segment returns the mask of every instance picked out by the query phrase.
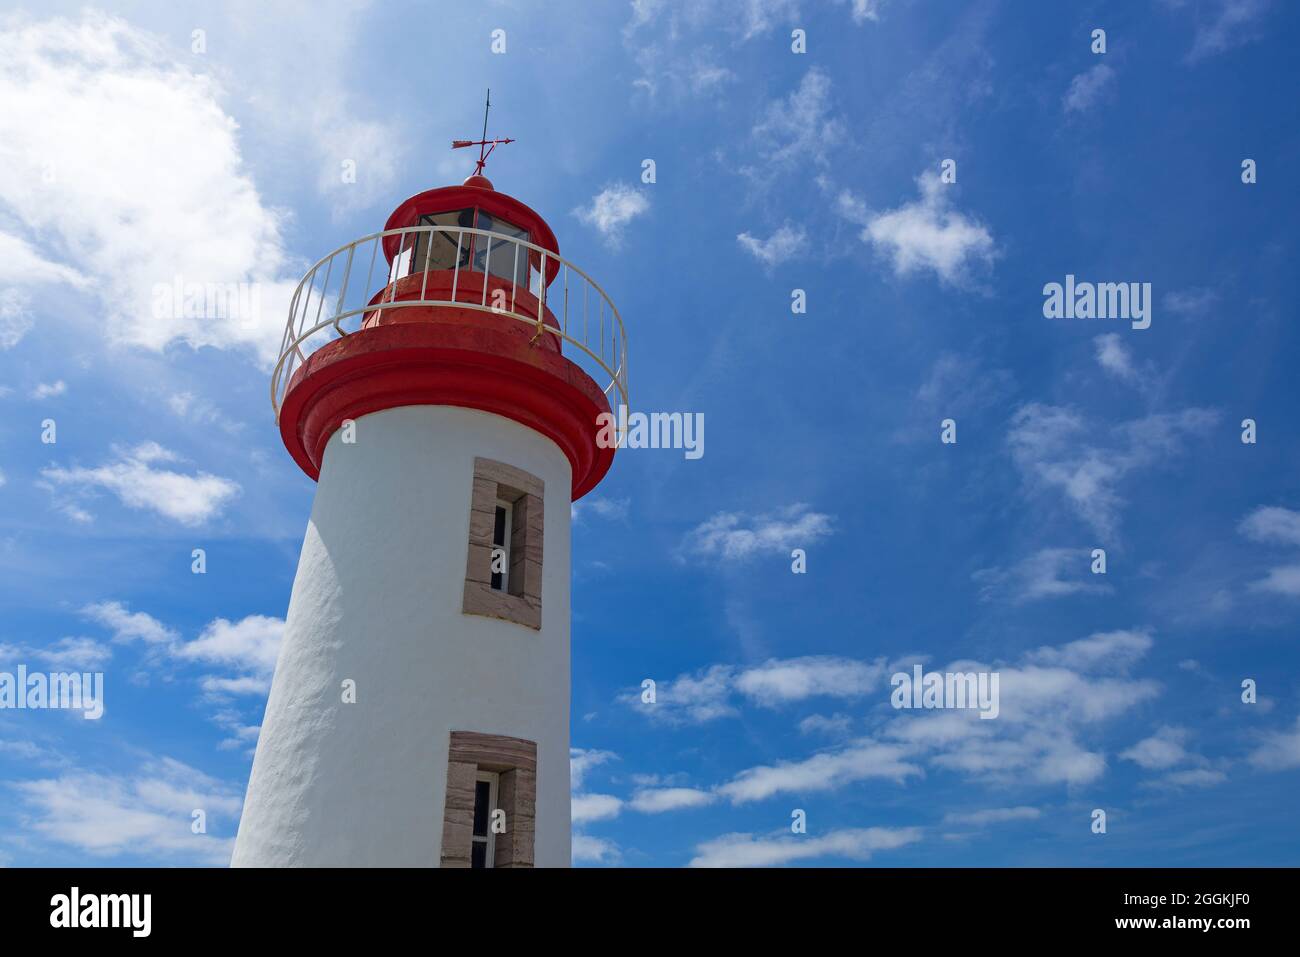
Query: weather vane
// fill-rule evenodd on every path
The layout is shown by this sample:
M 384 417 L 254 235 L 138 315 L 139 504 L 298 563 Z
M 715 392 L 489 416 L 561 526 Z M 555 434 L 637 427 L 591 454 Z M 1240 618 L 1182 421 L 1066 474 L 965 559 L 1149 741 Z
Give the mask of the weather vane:
M 488 120 L 488 114 L 490 110 L 490 87 L 487 92 L 482 138 L 478 141 L 462 140 L 452 140 L 452 149 L 458 149 L 476 145 L 480 146 L 480 155 L 473 175 L 481 175 L 488 157 L 496 146 L 515 142 L 513 138 L 498 138 L 491 140 L 486 139 Z

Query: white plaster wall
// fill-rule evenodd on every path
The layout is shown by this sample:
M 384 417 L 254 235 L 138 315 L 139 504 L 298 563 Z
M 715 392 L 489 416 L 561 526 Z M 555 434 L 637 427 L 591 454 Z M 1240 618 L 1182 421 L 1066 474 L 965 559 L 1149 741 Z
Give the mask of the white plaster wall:
M 261 731 L 232 862 L 233 866 L 439 866 L 449 731 L 460 729 L 536 740 L 538 751 L 535 860 L 538 867 L 570 865 L 569 705 L 570 697 L 570 464 L 555 443 L 509 418 L 453 407 L 415 406 L 381 411 L 356 420 L 356 444 L 344 445 L 337 431 L 328 444 L 291 596 L 284 637 Z M 541 630 L 462 613 L 474 456 L 490 458 L 524 469 L 545 482 Z M 341 682 L 355 679 L 357 703 L 341 703 Z

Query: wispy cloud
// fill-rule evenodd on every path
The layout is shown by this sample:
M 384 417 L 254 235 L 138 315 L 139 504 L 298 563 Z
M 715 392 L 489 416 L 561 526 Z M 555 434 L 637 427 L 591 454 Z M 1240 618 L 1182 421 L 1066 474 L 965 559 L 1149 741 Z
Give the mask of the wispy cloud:
M 613 795 L 601 794 L 574 794 L 571 803 L 573 824 L 580 824 L 593 821 L 610 819 L 616 817 L 622 809 L 623 803 L 621 799 Z
M 806 759 L 746 769 L 718 788 L 718 792 L 736 805 L 765 799 L 780 793 L 806 794 L 838 789 L 848 784 L 874 778 L 900 783 L 909 777 L 925 774 L 920 766 L 910 761 L 907 749 L 899 745 L 864 739 L 838 751 L 818 754 Z
M 1044 548 L 1008 568 L 996 567 L 981 569 L 973 573 L 972 578 L 980 587 L 980 598 L 985 601 L 1005 598 L 1014 604 L 1018 604 L 1079 594 L 1109 594 L 1113 589 L 1099 577 L 1091 574 L 1090 549 L 1066 548 Z
M 1098 102 L 1105 91 L 1112 83 L 1115 75 L 1115 70 L 1105 62 L 1100 62 L 1074 77 L 1062 99 L 1063 110 L 1068 114 L 1085 112 Z
M 1300 717 L 1290 730 L 1269 732 L 1263 735 L 1260 744 L 1249 754 L 1249 761 L 1255 766 L 1265 770 L 1286 770 L 1300 767 Z
M 220 838 L 210 832 L 221 822 L 233 829 L 242 801 L 238 790 L 172 758 L 147 761 L 137 772 L 113 775 L 73 770 L 55 778 L 12 783 L 30 817 L 29 828 L 32 833 L 99 858 L 151 855 L 179 864 L 222 866 L 229 862 L 234 837 Z M 209 833 L 192 833 L 193 811 L 205 811 Z
M 779 708 L 793 703 L 818 698 L 857 699 L 882 688 L 888 669 L 884 660 L 864 661 L 834 656 L 806 656 L 797 658 L 773 659 L 749 667 L 717 664 L 656 684 L 654 704 L 643 703 L 641 689 L 632 689 L 620 697 L 623 702 L 654 720 L 676 725 L 704 723 L 738 714 L 741 701 L 766 708 Z
M 1037 808 L 1028 806 L 983 809 L 971 812 L 953 812 L 945 815 L 944 824 L 961 826 L 984 827 L 990 825 L 1017 821 L 1038 820 L 1041 816 L 1041 811 Z
M 1188 754 L 1184 746 L 1188 736 L 1187 728 L 1163 726 L 1155 734 L 1140 741 L 1120 753 L 1121 758 L 1131 761 L 1148 770 L 1165 770 L 1183 762 L 1187 759 Z
M 212 620 L 195 640 L 176 646 L 175 656 L 182 660 L 233 667 L 240 673 L 232 677 L 209 676 L 203 680 L 204 690 L 215 693 L 240 694 L 265 694 L 269 689 L 286 623 L 283 619 L 260 615 L 250 615 L 236 622 L 221 618 Z
M 1023 406 L 1013 415 L 1007 439 L 1015 463 L 1031 486 L 1060 493 L 1071 507 L 1097 534 L 1112 540 L 1117 532 L 1120 512 L 1125 502 L 1119 490 L 1120 483 L 1133 473 L 1174 457 L 1189 437 L 1204 435 L 1220 419 L 1216 410 L 1190 408 L 1174 413 L 1157 413 L 1118 424 L 1101 435 L 1076 410 L 1034 402 Z
M 151 511 L 187 526 L 197 526 L 219 514 L 223 507 L 239 493 L 241 487 L 233 481 L 203 472 L 190 475 L 159 467 L 160 463 L 180 462 L 179 456 L 153 442 L 147 442 L 132 448 L 114 448 L 115 460 L 95 468 L 50 466 L 40 473 L 48 482 L 84 493 L 98 487 L 110 491 L 128 508 Z
M 792 549 L 809 546 L 833 533 L 832 517 L 812 510 L 806 503 L 796 503 L 772 512 L 754 515 L 732 512 L 717 513 L 687 534 L 681 546 L 680 554 L 706 559 L 719 558 L 732 561 L 745 561 L 764 554 L 789 554 Z
M 619 521 L 627 517 L 630 505 L 630 499 L 625 498 L 619 499 L 606 498 L 592 495 L 588 495 L 581 500 L 571 503 L 571 520 L 576 523 L 582 520 L 584 516 L 593 515 L 604 520 Z
M 945 186 L 934 172 L 927 170 L 917 178 L 920 199 L 883 212 L 874 211 L 850 192 L 841 192 L 836 203 L 841 216 L 862 226 L 860 238 L 891 263 L 895 276 L 904 277 L 931 271 L 944 283 L 956 285 L 967 281 L 975 266 L 991 264 L 997 254 L 993 238 L 988 228 L 977 220 L 950 208 Z
M 655 814 L 700 807 L 713 803 L 717 796 L 711 792 L 693 788 L 676 787 L 670 788 L 643 789 L 636 792 L 628 803 L 635 810 L 642 813 Z
M 1300 546 L 1300 512 L 1277 506 L 1259 507 L 1239 523 L 1239 531 L 1246 537 L 1256 542 L 1289 546 Z M 1251 584 L 1251 590 L 1291 597 L 1300 597 L 1300 563 L 1293 562 L 1268 569 L 1266 577 Z
M 1248 43 L 1262 34 L 1260 21 L 1270 5 L 1270 0 L 1218 0 L 1209 7 L 1209 19 L 1198 22 L 1193 44 L 1187 56 L 1188 62 L 1197 62 Z M 1200 17 L 1205 8 L 1198 4 L 1193 8 L 1196 16 Z
M 833 857 L 862 861 L 869 859 L 877 852 L 893 850 L 921 840 L 924 832 L 917 827 L 897 828 L 874 827 L 862 829 L 841 829 L 819 836 L 782 835 L 761 837 L 748 833 L 727 834 L 699 844 L 696 848 L 696 855 L 690 862 L 690 867 L 768 867 Z
M 35 400 L 43 400 L 58 397 L 66 394 L 67 390 L 66 383 L 62 380 L 58 380 L 52 383 L 40 383 L 31 391 L 31 398 Z
M 766 267 L 770 268 L 790 260 L 800 254 L 807 252 L 807 235 L 804 229 L 787 223 L 779 228 L 767 239 L 759 239 L 746 232 L 738 234 L 737 239 L 741 247 Z
M 112 632 L 113 640 L 120 643 L 128 643 L 139 640 L 148 645 L 169 645 L 177 641 L 180 635 L 146 612 L 131 612 L 125 604 L 119 601 L 106 601 L 85 606 L 81 611 L 84 616 L 106 627 Z
M 806 72 L 799 85 L 789 96 L 769 102 L 751 132 L 761 157 L 762 165 L 744 167 L 741 171 L 759 181 L 769 181 L 774 174 L 800 163 L 827 164 L 832 150 L 844 138 L 845 124 L 833 111 L 831 100 L 831 80 L 828 74 L 817 66 Z
M 645 191 L 622 183 L 616 183 L 606 187 L 596 194 L 588 206 L 575 208 L 572 213 L 582 222 L 597 229 L 602 236 L 613 245 L 621 244 L 625 227 L 634 219 L 646 213 L 650 207 L 650 201 Z

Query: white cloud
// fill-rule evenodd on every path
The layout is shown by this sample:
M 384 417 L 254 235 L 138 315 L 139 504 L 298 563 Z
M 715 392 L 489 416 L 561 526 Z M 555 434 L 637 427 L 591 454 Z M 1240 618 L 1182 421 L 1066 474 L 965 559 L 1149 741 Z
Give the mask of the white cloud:
M 1109 632 L 1101 632 L 1058 646 L 1043 646 L 1029 653 L 1025 660 L 1038 664 L 1060 667 L 1080 672 L 1110 671 L 1125 672 L 1144 656 L 1154 644 L 1149 632 L 1144 630 L 1117 630 Z
M 94 670 L 103 666 L 113 655 L 110 647 L 93 639 L 84 637 L 65 637 L 46 649 L 32 649 L 30 653 L 44 661 L 54 670 Z
M 1291 730 L 1270 732 L 1264 735 L 1260 744 L 1249 756 L 1249 760 L 1253 765 L 1266 770 L 1285 770 L 1300 767 L 1300 718 Z
M 737 239 L 742 247 L 767 267 L 773 267 L 779 263 L 788 261 L 801 252 L 806 252 L 807 238 L 805 230 L 801 227 L 794 227 L 787 223 L 779 228 L 766 240 L 759 239 L 745 232 L 738 234 Z
M 952 825 L 982 827 L 989 825 L 1014 821 L 1035 820 L 1042 816 L 1038 808 L 1027 806 L 1015 806 L 1017 807 L 983 809 L 972 812 L 956 812 L 945 815 L 944 823 Z
M 1134 381 L 1137 376 L 1130 353 L 1118 333 L 1108 333 L 1094 337 L 1097 361 L 1105 371 L 1124 381 Z
M 762 706 L 772 707 L 817 696 L 848 698 L 860 697 L 882 686 L 887 671 L 883 659 L 871 663 L 851 659 L 828 656 L 810 656 L 790 659 L 773 659 L 739 673 L 734 684 L 736 690 Z
M 166 758 L 146 763 L 137 773 L 113 776 L 73 770 L 57 778 L 12 783 L 29 814 L 28 831 L 100 858 L 128 855 L 155 856 L 177 864 L 225 866 L 233 849 L 233 838 L 220 838 L 211 833 L 213 826 L 224 821 L 233 826 L 242 802 L 238 790 L 178 761 Z M 192 812 L 201 808 L 207 813 L 209 833 L 195 834 L 191 832 Z
M 883 659 L 868 662 L 833 656 L 809 656 L 789 659 L 774 659 L 747 667 L 717 664 L 656 684 L 655 704 L 642 702 L 642 688 L 632 689 L 620 697 L 622 701 L 653 719 L 670 724 L 700 724 L 739 713 L 733 698 L 741 697 L 761 707 L 773 708 L 814 697 L 858 698 L 881 686 L 887 669 Z
M 0 283 L 16 285 L 67 284 L 79 287 L 85 285 L 86 278 L 73 269 L 45 258 L 26 241 L 18 236 L 0 232 Z
M 1237 529 L 1246 537 L 1256 542 L 1294 546 L 1300 546 L 1300 513 L 1283 507 L 1270 506 L 1258 508 L 1243 519 Z M 1291 597 L 1300 597 L 1300 564 L 1290 564 L 1275 567 L 1269 570 L 1265 578 L 1250 584 L 1251 591 L 1271 593 Z
M 611 863 L 619 859 L 619 850 L 616 844 L 608 840 L 582 834 L 574 834 L 572 838 L 572 849 L 571 854 L 573 862 Z
M 990 601 L 1005 595 L 1015 604 L 1079 594 L 1105 594 L 1112 591 L 1111 586 L 1098 582 L 1091 572 L 1091 551 L 1086 549 L 1044 548 L 1008 568 L 995 567 L 977 570 L 971 577 L 981 588 L 981 600 Z
M 34 319 L 29 309 L 31 297 L 17 288 L 0 289 L 0 350 L 7 350 L 19 344 L 34 325 Z
M 896 276 L 903 277 L 928 270 L 935 273 L 943 283 L 962 284 L 976 263 L 990 264 L 996 256 L 995 244 L 988 228 L 976 220 L 949 208 L 945 186 L 934 172 L 927 170 L 916 179 L 922 198 L 892 210 L 877 212 L 868 209 L 864 203 L 849 193 L 842 193 L 838 200 L 839 211 L 846 218 L 862 226 L 861 239 L 890 261 Z
M 807 71 L 796 90 L 787 97 L 769 103 L 751 132 L 766 166 L 762 171 L 749 166 L 743 171 L 759 180 L 770 178 L 773 173 L 797 164 L 809 162 L 819 165 L 827 163 L 832 150 L 844 136 L 844 123 L 831 113 L 831 80 L 827 73 L 816 66 Z
M 582 515 L 593 514 L 600 518 L 608 520 L 622 520 L 627 517 L 630 504 L 630 499 L 610 499 L 590 495 L 579 501 L 571 503 L 571 519 L 574 523 L 581 521 Z
M 1121 758 L 1132 761 L 1147 770 L 1162 770 L 1170 768 L 1187 760 L 1188 754 L 1184 746 L 1188 736 L 1187 729 L 1178 727 L 1163 726 L 1155 734 L 1138 742 L 1131 747 L 1119 753 Z
M 1114 78 L 1115 72 L 1107 63 L 1100 62 L 1073 78 L 1067 91 L 1063 96 L 1062 105 L 1066 113 L 1085 112 L 1095 104 Z
M 622 183 L 616 183 L 606 187 L 594 196 L 590 206 L 574 208 L 573 213 L 580 221 L 597 229 L 607 240 L 616 245 L 621 242 L 625 226 L 635 218 L 647 212 L 651 205 L 646 192 Z
M 207 625 L 198 638 L 177 647 L 174 652 L 179 659 L 232 666 L 255 676 L 268 678 L 273 673 L 285 624 L 283 619 L 260 615 L 250 615 L 236 622 L 232 622 L 224 618 L 216 618 Z
M 654 720 L 670 724 L 700 724 L 738 713 L 730 701 L 735 671 L 731 666 L 719 664 L 711 666 L 694 674 L 682 674 L 672 681 L 656 682 L 654 703 L 642 701 L 643 690 L 638 687 L 622 696 L 620 700 Z
M 53 466 L 42 470 L 41 475 L 50 482 L 85 492 L 97 486 L 113 492 L 126 507 L 139 510 L 147 509 L 187 526 L 196 526 L 219 514 L 224 505 L 241 491 L 236 482 L 203 472 L 191 475 L 156 467 L 156 463 L 177 462 L 179 457 L 151 441 L 130 449 L 114 448 L 116 460 L 96 468 L 65 468 Z
M 716 799 L 716 795 L 708 791 L 684 787 L 646 789 L 637 791 L 628 803 L 635 810 L 642 813 L 654 814 L 699 807 L 713 803 Z
M 61 396 L 65 394 L 67 390 L 66 385 L 61 379 L 51 384 L 42 383 L 38 384 L 31 394 L 31 399 L 40 400 Z
M 852 18 L 858 24 L 870 21 L 878 21 L 880 10 L 884 0 L 849 0 Z M 841 3 L 845 0 L 836 0 L 837 3 Z
M 588 772 L 594 768 L 613 760 L 617 760 L 617 756 L 614 752 L 592 749 L 584 749 L 572 748 L 570 752 L 570 765 L 571 789 L 575 791 L 581 788 Z
M 623 804 L 622 800 L 615 796 L 603 794 L 574 794 L 572 798 L 572 822 L 577 824 L 593 821 L 615 818 L 621 811 Z
M 1269 0 L 1217 0 L 1216 13 L 1211 20 L 1198 23 L 1193 45 L 1187 56 L 1188 62 L 1196 62 L 1245 44 L 1261 34 L 1257 23 L 1269 6 Z M 1201 10 L 1198 5 L 1195 12 L 1199 17 Z
M 1227 780 L 1227 775 L 1221 771 L 1205 768 L 1194 768 L 1170 773 L 1150 782 L 1144 782 L 1143 786 L 1157 788 L 1177 789 L 1193 787 L 1208 787 L 1220 784 Z
M 1195 288 L 1187 290 L 1173 291 L 1165 294 L 1162 298 L 1162 304 L 1163 308 L 1176 314 L 1191 316 L 1196 316 L 1205 313 L 1218 300 L 1218 295 L 1213 290 L 1202 288 Z
M 264 695 L 269 692 L 271 684 L 271 675 L 247 675 L 232 677 L 208 676 L 201 678 L 200 686 L 205 693 L 222 696 L 229 695 Z
M 837 789 L 847 784 L 874 778 L 902 783 L 909 776 L 922 776 L 921 767 L 907 761 L 907 750 L 899 746 L 863 739 L 842 750 L 818 754 L 803 760 L 745 769 L 717 790 L 735 805 L 760 800 L 782 793 L 812 793 Z
M 869 859 L 875 852 L 896 849 L 921 840 L 923 832 L 918 828 L 895 828 L 873 827 L 862 829 L 841 829 L 819 836 L 794 836 L 790 835 L 759 837 L 746 833 L 727 834 L 698 845 L 690 867 L 769 867 L 829 857 L 843 857 L 859 861 Z
M 37 280 L 72 277 L 71 263 L 98 295 L 107 321 L 97 322 L 111 341 L 159 351 L 172 343 L 251 348 L 265 363 L 277 353 L 293 282 L 286 280 L 281 215 L 264 204 L 242 161 L 235 122 L 223 111 L 219 84 L 172 55 L 163 41 L 119 19 L 88 11 L 75 19 L 16 21 L 0 38 L 0 138 L 17 164 L 0 182 L 0 206 L 11 223 L 0 243 L 7 249 L 22 243 L 44 267 L 33 274 Z M 179 310 L 155 309 L 154 287 L 171 284 L 177 275 L 192 283 L 250 283 L 261 309 L 256 322 L 229 315 L 187 319 Z
M 84 616 L 105 626 L 113 632 L 113 640 L 120 643 L 128 643 L 139 640 L 149 645 L 169 645 L 178 639 L 177 633 L 163 625 L 159 620 L 144 612 L 130 612 L 125 604 L 117 600 L 86 605 L 81 611 Z
M 819 734 L 834 736 L 843 736 L 848 734 L 852 727 L 852 720 L 850 716 L 839 713 L 829 716 L 817 714 L 810 715 L 800 720 L 797 726 L 802 735 Z
M 770 513 L 750 516 L 740 513 L 717 513 L 687 534 L 682 545 L 683 553 L 705 558 L 721 557 L 728 560 L 742 561 L 764 554 L 783 554 L 788 556 L 793 548 L 805 548 L 832 533 L 832 517 L 812 510 L 807 504 L 797 503 Z
M 1290 565 L 1271 568 L 1264 579 L 1251 584 L 1251 590 L 1270 593 L 1292 597 L 1300 596 L 1300 565 Z
M 1104 539 L 1116 539 L 1119 514 L 1125 503 L 1117 487 L 1126 476 L 1177 455 L 1187 437 L 1204 435 L 1220 418 L 1216 411 L 1192 407 L 1175 413 L 1159 413 L 1121 423 L 1095 441 L 1089 441 L 1089 424 L 1073 409 L 1033 402 L 1020 407 L 1013 416 L 1007 438 L 1013 459 L 1029 484 L 1062 493 L 1071 508 Z
M 1260 542 L 1300 546 L 1300 512 L 1281 507 L 1272 506 L 1258 508 L 1243 519 L 1239 526 L 1239 531 L 1249 539 Z
M 242 433 L 245 424 L 230 419 L 212 402 L 191 392 L 184 391 L 168 395 L 166 399 L 168 406 L 179 418 L 196 423 L 216 425 L 231 435 Z

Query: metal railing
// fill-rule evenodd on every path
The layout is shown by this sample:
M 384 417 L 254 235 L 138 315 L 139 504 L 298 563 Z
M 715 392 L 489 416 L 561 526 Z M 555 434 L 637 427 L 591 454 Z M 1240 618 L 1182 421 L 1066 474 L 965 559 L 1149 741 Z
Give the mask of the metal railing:
M 628 405 L 626 334 L 619 312 L 603 289 L 581 269 L 551 251 L 523 239 L 476 228 L 425 224 L 374 233 L 337 249 L 317 262 L 304 276 L 293 295 L 285 333 L 271 383 L 271 397 L 277 420 L 294 373 L 312 352 L 331 341 L 356 332 L 366 322 L 384 311 L 414 307 L 453 306 L 512 318 L 536 328 L 535 341 L 545 332 L 577 347 L 584 371 L 603 373 L 610 381 L 602 389 L 612 402 L 615 388 L 621 405 Z M 446 270 L 432 261 L 435 236 L 455 241 L 454 264 Z M 376 263 L 386 247 L 397 250 L 388 269 L 381 266 L 380 279 L 375 279 Z M 418 298 L 409 298 L 415 276 L 423 273 Z M 497 271 L 498 263 L 512 265 L 507 276 Z M 447 275 L 452 276 L 449 293 L 443 289 Z M 434 289 L 430 289 L 430 276 L 438 277 Z

